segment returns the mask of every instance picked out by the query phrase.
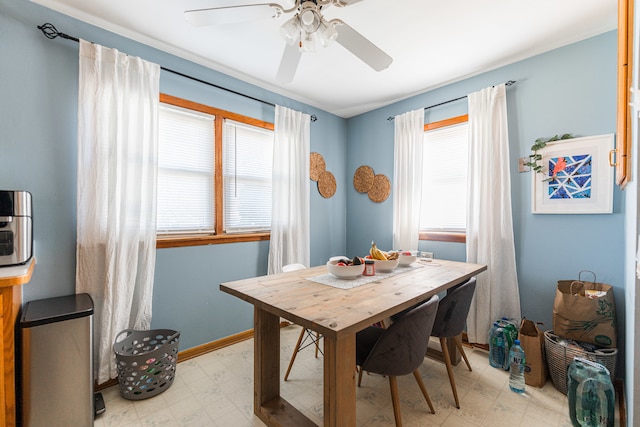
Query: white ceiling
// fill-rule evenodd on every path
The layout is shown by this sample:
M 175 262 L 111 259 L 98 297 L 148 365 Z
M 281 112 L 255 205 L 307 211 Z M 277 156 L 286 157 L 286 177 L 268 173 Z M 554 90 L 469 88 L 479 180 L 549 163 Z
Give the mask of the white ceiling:
M 394 59 L 389 69 L 377 73 L 338 44 L 303 55 L 294 81 L 280 85 L 275 78 L 285 44 L 278 29 L 291 14 L 279 18 L 218 26 L 194 27 L 185 22 L 184 10 L 262 2 L 257 0 L 31 0 L 37 3 L 78 19 L 335 114 L 347 118 L 441 86 L 615 29 L 617 25 L 617 0 L 364 0 L 344 8 L 332 6 L 323 8 L 325 19 L 339 18 L 369 39 Z M 285 5 L 293 0 L 267 0 Z

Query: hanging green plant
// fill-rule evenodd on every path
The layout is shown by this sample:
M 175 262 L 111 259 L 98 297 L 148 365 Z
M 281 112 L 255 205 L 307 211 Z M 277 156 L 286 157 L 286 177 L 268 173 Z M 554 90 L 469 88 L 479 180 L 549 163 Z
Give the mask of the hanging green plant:
M 544 166 L 538 163 L 538 161 L 542 160 L 542 155 L 537 152 L 542 149 L 550 142 L 558 141 L 563 140 L 570 139 L 574 138 L 573 134 L 564 134 L 560 136 L 558 135 L 548 138 L 540 138 L 536 139 L 534 143 L 531 147 L 533 153 L 529 155 L 529 161 L 524 164 L 532 169 L 535 173 L 539 173 L 545 175 L 546 171 L 544 170 Z M 553 177 L 548 177 L 542 181 L 549 181 L 555 178 Z

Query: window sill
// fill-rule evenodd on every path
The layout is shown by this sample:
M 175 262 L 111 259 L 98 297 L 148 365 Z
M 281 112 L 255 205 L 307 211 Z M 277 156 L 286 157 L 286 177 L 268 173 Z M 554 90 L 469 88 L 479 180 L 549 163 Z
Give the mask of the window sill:
M 270 240 L 270 233 L 231 234 L 198 236 L 162 236 L 157 238 L 156 248 L 158 249 L 165 248 L 222 244 L 244 242 L 259 241 Z
M 466 232 L 447 232 L 425 231 L 421 231 L 419 234 L 419 240 L 432 241 L 449 242 L 462 243 L 466 243 Z

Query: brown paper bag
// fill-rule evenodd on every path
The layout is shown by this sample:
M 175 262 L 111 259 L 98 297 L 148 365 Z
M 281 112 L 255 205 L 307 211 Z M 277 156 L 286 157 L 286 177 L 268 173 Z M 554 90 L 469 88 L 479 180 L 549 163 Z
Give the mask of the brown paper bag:
M 525 370 L 524 374 L 525 384 L 537 387 L 543 387 L 546 381 L 548 375 L 547 364 L 545 360 L 544 343 L 544 335 L 533 321 L 523 318 L 520 326 L 518 338 L 525 354 Z
M 557 282 L 557 288 L 553 308 L 553 332 L 560 337 L 591 343 L 604 347 L 615 348 L 617 343 L 616 334 L 616 322 L 615 303 L 613 293 L 613 289 L 610 285 L 596 282 L 595 274 L 589 271 L 593 276 L 593 282 L 584 281 L 581 277 L 585 271 L 581 271 L 577 280 L 561 280 Z

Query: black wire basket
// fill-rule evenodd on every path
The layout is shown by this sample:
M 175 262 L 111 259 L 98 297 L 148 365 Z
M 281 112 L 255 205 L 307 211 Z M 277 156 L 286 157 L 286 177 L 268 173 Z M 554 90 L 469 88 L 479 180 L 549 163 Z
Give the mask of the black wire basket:
M 168 389 L 175 378 L 180 331 L 162 329 L 139 331 L 126 328 L 117 335 L 113 347 L 116 357 L 120 393 L 122 397 L 131 400 L 141 400 L 155 396 Z

